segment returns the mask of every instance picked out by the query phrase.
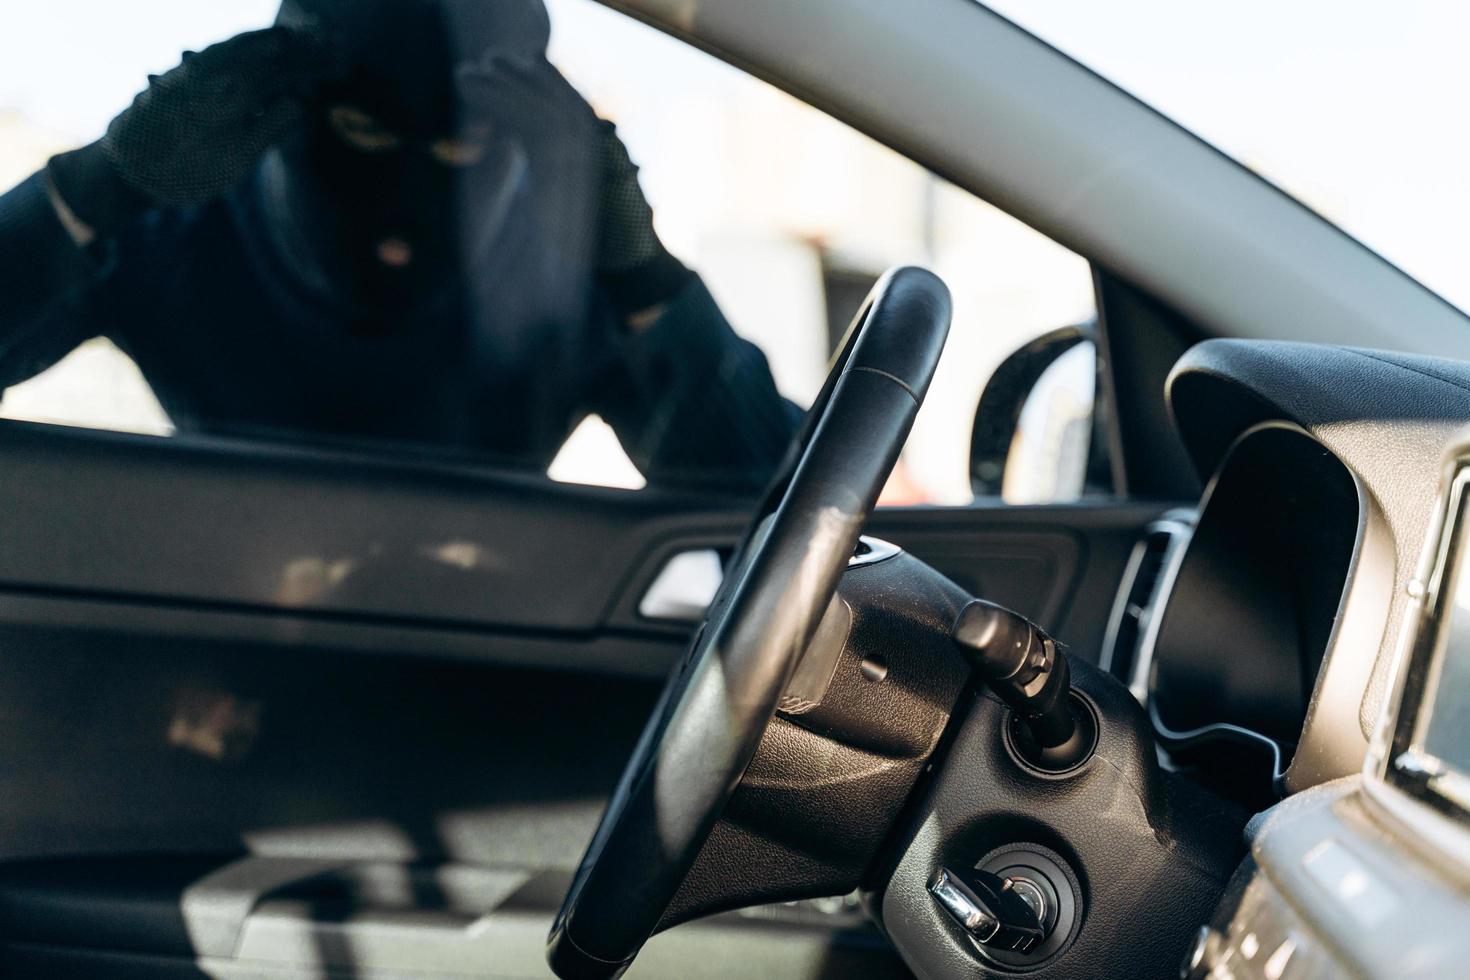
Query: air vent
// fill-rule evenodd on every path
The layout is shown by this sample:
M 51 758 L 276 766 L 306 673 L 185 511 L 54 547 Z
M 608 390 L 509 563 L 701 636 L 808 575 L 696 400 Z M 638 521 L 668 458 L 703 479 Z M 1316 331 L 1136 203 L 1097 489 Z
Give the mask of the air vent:
M 1192 529 L 1193 513 L 1171 514 L 1150 525 L 1136 545 L 1125 569 L 1109 621 L 1100 663 L 1102 667 L 1131 687 L 1135 686 L 1143 659 L 1139 654 L 1151 640 L 1150 626 L 1167 590 L 1165 581 Z

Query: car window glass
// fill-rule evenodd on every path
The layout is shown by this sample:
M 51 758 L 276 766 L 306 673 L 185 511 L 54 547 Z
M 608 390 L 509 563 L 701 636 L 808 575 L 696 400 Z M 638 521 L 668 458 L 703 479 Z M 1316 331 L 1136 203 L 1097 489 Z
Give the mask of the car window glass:
M 410 456 L 450 453 L 548 473 L 553 479 L 634 488 L 652 483 L 756 489 L 767 479 L 822 379 L 833 347 L 876 276 L 896 263 L 934 268 L 956 294 L 952 341 L 884 501 L 891 503 L 965 503 L 971 498 L 968 443 L 979 393 L 997 364 L 1030 338 L 1092 315 L 1087 263 L 1009 217 L 839 122 L 710 56 L 588 0 L 285 1 L 203 5 L 150 0 L 147 15 L 61 0 L 24 11 L 25 31 L 5 31 L 0 120 L 7 256 L 28 256 L 0 278 L 9 313 L 0 316 L 0 416 L 138 432 L 348 445 Z M 85 14 L 97 29 L 78 39 L 68 27 Z

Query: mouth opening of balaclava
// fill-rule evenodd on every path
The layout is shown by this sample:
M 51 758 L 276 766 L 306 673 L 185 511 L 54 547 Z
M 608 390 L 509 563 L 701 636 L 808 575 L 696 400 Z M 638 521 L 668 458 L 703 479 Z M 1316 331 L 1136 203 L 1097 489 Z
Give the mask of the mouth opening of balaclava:
M 369 333 L 392 329 L 394 320 L 418 305 L 440 299 L 468 272 L 469 253 L 504 209 L 495 205 L 516 173 L 513 147 L 475 107 L 462 82 L 466 70 L 493 71 L 497 60 L 532 66 L 544 62 L 550 23 L 541 0 L 283 0 L 276 23 L 321 35 L 337 48 L 345 71 L 319 92 L 304 130 L 278 150 L 282 163 L 271 171 L 287 182 L 284 195 L 297 239 L 302 240 L 334 298 L 355 310 L 359 329 Z

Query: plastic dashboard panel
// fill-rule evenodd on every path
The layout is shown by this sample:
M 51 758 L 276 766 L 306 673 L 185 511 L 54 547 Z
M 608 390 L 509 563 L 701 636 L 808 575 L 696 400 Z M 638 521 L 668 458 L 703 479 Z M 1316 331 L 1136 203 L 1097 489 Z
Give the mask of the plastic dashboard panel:
M 1447 691 L 1463 696 L 1463 689 L 1447 685 L 1452 663 L 1464 664 L 1462 624 L 1466 529 L 1470 516 L 1470 429 L 1466 429 L 1459 443 L 1446 454 L 1443 499 L 1410 588 L 1411 606 L 1394 667 L 1393 689 L 1364 772 L 1363 789 L 1369 808 L 1397 833 L 1414 840 L 1436 857 L 1436 871 L 1456 879 L 1462 888 L 1470 884 L 1470 806 L 1464 759 L 1454 760 L 1467 737 L 1463 716 L 1457 718 L 1455 701 L 1440 701 Z
M 1281 342 L 1212 340 L 1192 348 L 1171 372 L 1167 392 L 1173 415 L 1190 456 L 1202 479 L 1215 471 L 1242 433 L 1265 422 L 1287 422 L 1302 429 L 1335 456 L 1360 484 L 1364 501 L 1363 522 L 1335 632 L 1314 690 L 1300 744 L 1286 783 L 1292 791 L 1359 771 L 1385 694 L 1394 646 L 1408 601 L 1400 585 L 1414 565 L 1436 505 L 1443 455 L 1470 416 L 1470 365 L 1433 358 L 1363 350 Z
M 1458 795 L 1436 799 L 1435 777 L 1461 778 L 1421 753 L 1422 696 L 1437 659 L 1453 655 L 1443 630 L 1450 607 L 1443 600 L 1457 592 L 1453 577 L 1463 539 L 1465 466 L 1470 457 L 1469 431 L 1444 457 L 1443 501 L 1430 516 L 1434 526 L 1416 568 L 1404 627 L 1396 638 L 1395 684 L 1361 777 L 1348 777 L 1301 792 L 1265 812 L 1251 827 L 1251 859 L 1238 872 L 1230 893 L 1198 940 L 1189 977 L 1327 977 L 1356 976 L 1418 978 L 1460 977 L 1470 952 L 1470 931 L 1466 931 L 1466 899 L 1470 894 L 1470 826 Z M 1447 733 L 1463 741 L 1466 732 L 1452 723 Z M 1427 784 L 1414 777 L 1431 774 Z
M 1313 686 L 1332 636 L 1351 561 L 1363 524 L 1364 499 L 1360 486 L 1340 461 L 1301 429 L 1281 422 L 1251 428 L 1236 442 L 1206 492 L 1198 521 L 1181 562 L 1171 570 L 1168 601 L 1159 612 L 1162 623 L 1140 663 L 1159 721 L 1176 731 L 1223 723 L 1262 733 L 1284 747 L 1297 742 Z

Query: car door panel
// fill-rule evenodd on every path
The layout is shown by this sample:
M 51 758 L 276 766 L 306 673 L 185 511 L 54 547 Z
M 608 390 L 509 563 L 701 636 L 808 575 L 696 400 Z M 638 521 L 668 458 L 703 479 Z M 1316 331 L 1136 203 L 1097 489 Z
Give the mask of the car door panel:
M 708 492 L 621 491 L 556 484 L 541 478 L 461 464 L 408 462 L 348 453 L 188 439 L 168 440 L 12 422 L 0 428 L 0 534 L 0 606 L 8 621 L 86 623 L 189 635 L 197 631 L 344 648 L 369 648 L 591 669 L 662 674 L 689 627 L 641 617 L 638 601 L 671 556 L 699 548 L 732 551 L 747 517 L 740 499 Z M 965 508 L 897 508 L 878 511 L 870 530 L 907 547 L 963 586 L 1014 606 L 1053 628 L 1062 627 L 1073 590 L 1099 579 L 1113 583 L 1136 533 L 1160 508 L 1146 504 L 1015 508 L 996 503 Z M 646 642 L 662 653 L 641 657 L 634 651 Z
M 5 882 L 40 859 L 82 863 L 48 892 L 50 904 L 77 913 L 93 904 L 86 865 L 108 859 L 142 862 L 134 880 L 112 877 L 113 908 L 139 912 L 159 900 L 148 884 L 179 860 L 223 865 L 242 856 L 394 868 L 505 868 L 563 876 L 573 869 L 691 625 L 642 617 L 638 603 L 671 556 L 693 549 L 733 550 L 747 518 L 742 501 L 713 493 L 596 490 L 454 463 L 387 461 L 369 455 L 179 439 L 162 440 L 12 423 L 0 433 L 0 713 L 0 905 L 33 906 L 36 890 L 14 892 Z M 1093 657 L 1122 567 L 1139 532 L 1161 507 L 1109 503 L 1013 508 L 992 501 L 965 508 L 881 509 L 869 531 L 911 550 L 960 583 L 1038 618 L 1085 656 Z M 36 954 L 13 920 L 0 934 L 9 957 Z M 550 905 L 521 933 L 543 935 Z M 829 922 L 815 933 L 826 944 L 845 931 Z M 896 960 L 866 958 L 880 973 Z M 426 904 L 427 924 L 445 927 Z
M 556 484 L 535 475 L 434 461 L 417 464 L 393 457 L 199 439 L 162 439 L 13 423 L 0 427 L 0 513 L 10 514 L 0 555 L 0 584 L 59 592 L 356 617 L 366 620 L 584 631 L 597 627 L 611 594 L 644 550 L 656 545 L 667 527 L 736 509 L 729 495 L 622 491 Z

